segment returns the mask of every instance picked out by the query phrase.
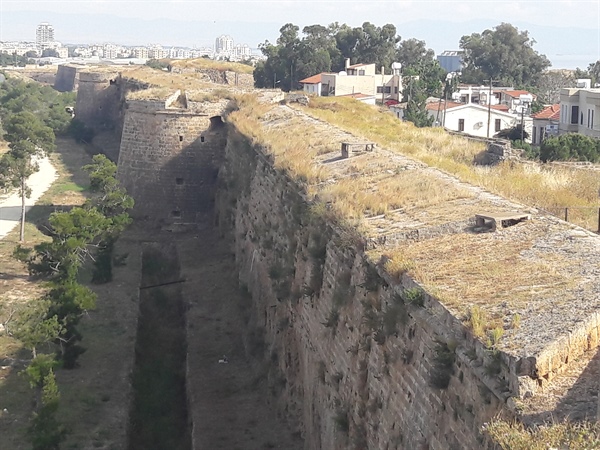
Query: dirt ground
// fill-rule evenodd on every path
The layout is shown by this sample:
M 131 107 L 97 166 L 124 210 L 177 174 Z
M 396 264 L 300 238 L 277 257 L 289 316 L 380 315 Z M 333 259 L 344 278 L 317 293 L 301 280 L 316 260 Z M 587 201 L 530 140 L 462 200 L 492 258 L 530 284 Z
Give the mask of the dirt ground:
M 194 449 L 201 450 L 225 449 L 230 450 L 279 449 L 286 450 L 303 449 L 303 442 L 297 431 L 277 415 L 266 379 L 268 368 L 259 356 L 265 349 L 259 337 L 244 347 L 244 333 L 247 317 L 241 305 L 248 300 L 239 289 L 234 257 L 226 241 L 220 238 L 217 231 L 209 226 L 197 232 L 182 234 L 176 238 L 183 277 L 187 279 L 184 285 L 184 297 L 189 306 L 187 317 L 188 339 L 188 378 L 187 382 L 189 414 L 193 421 L 193 434 Z M 219 364 L 225 355 L 228 362 Z M 255 357 L 248 357 L 248 352 Z

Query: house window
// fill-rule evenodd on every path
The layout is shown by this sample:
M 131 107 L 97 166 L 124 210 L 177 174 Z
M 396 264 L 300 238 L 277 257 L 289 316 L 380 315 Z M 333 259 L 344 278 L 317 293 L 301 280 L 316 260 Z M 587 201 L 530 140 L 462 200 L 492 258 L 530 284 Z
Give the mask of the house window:
M 397 94 L 398 94 L 398 88 L 396 85 L 394 88 L 394 93 Z
M 383 86 L 377 86 L 377 93 L 383 93 Z
M 501 119 L 495 119 L 495 132 L 499 132 L 501 129 Z
M 173 210 L 171 213 L 172 217 L 176 218 L 180 218 L 181 216 L 181 211 L 179 210 Z
M 180 135 L 179 137 L 179 141 L 182 142 L 183 140 L 183 136 Z
M 577 124 L 578 122 L 579 110 L 578 105 L 573 105 L 571 108 L 571 124 Z
M 385 86 L 385 92 L 386 94 L 390 94 L 391 92 L 391 86 Z
M 458 131 L 462 132 L 463 130 L 464 132 L 465 126 L 464 119 L 459 119 L 458 122 Z
M 176 179 L 176 184 L 179 185 L 183 185 L 184 183 L 184 179 L 179 177 L 177 178 Z
M 580 117 L 580 125 L 583 125 L 583 112 L 581 112 Z
M 536 144 L 536 137 L 537 127 L 532 127 L 532 143 L 535 144 Z
M 359 70 L 358 73 L 359 76 L 364 76 L 365 74 L 365 70 Z
M 203 136 L 201 136 L 200 139 L 201 142 L 204 142 L 205 141 L 205 137 Z
M 592 108 L 591 113 L 591 127 L 589 128 L 593 129 L 594 127 L 594 111 Z

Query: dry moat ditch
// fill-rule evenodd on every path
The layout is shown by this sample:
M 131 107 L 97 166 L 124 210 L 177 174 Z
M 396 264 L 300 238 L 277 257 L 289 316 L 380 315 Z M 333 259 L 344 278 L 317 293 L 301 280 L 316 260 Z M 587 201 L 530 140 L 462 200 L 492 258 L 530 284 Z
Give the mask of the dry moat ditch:
M 262 338 L 262 330 L 253 326 L 251 299 L 239 286 L 236 267 L 229 241 L 210 225 L 204 228 L 171 233 L 150 230 L 140 237 L 142 256 L 142 275 L 140 287 L 140 299 L 128 440 L 128 449 L 225 449 L 229 450 L 276 449 L 302 449 L 303 445 L 299 430 L 277 415 L 277 390 L 273 386 L 268 349 Z M 143 242 L 151 236 L 153 242 Z

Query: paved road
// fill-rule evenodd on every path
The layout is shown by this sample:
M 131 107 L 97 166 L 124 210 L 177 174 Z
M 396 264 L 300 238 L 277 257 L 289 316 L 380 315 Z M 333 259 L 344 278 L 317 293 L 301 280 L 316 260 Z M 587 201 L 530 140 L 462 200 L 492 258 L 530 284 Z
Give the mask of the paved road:
M 47 157 L 38 161 L 40 170 L 28 178 L 28 185 L 32 191 L 31 196 L 26 201 L 26 206 L 27 210 L 31 208 L 47 190 L 57 177 L 57 172 Z M 4 238 L 9 232 L 19 224 L 21 209 L 21 199 L 17 192 L 8 197 L 0 200 L 0 239 Z

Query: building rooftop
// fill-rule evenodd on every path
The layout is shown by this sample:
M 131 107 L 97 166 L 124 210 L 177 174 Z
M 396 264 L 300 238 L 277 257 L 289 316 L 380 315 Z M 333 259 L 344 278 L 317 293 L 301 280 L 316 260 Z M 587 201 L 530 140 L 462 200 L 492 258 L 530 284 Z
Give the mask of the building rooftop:
M 300 83 L 307 84 L 316 84 L 321 83 L 321 78 L 323 73 L 318 73 L 320 74 L 314 75 L 312 76 L 299 81 Z
M 541 111 L 531 116 L 535 119 L 547 119 L 558 120 L 560 116 L 560 104 L 555 104 L 544 107 Z

